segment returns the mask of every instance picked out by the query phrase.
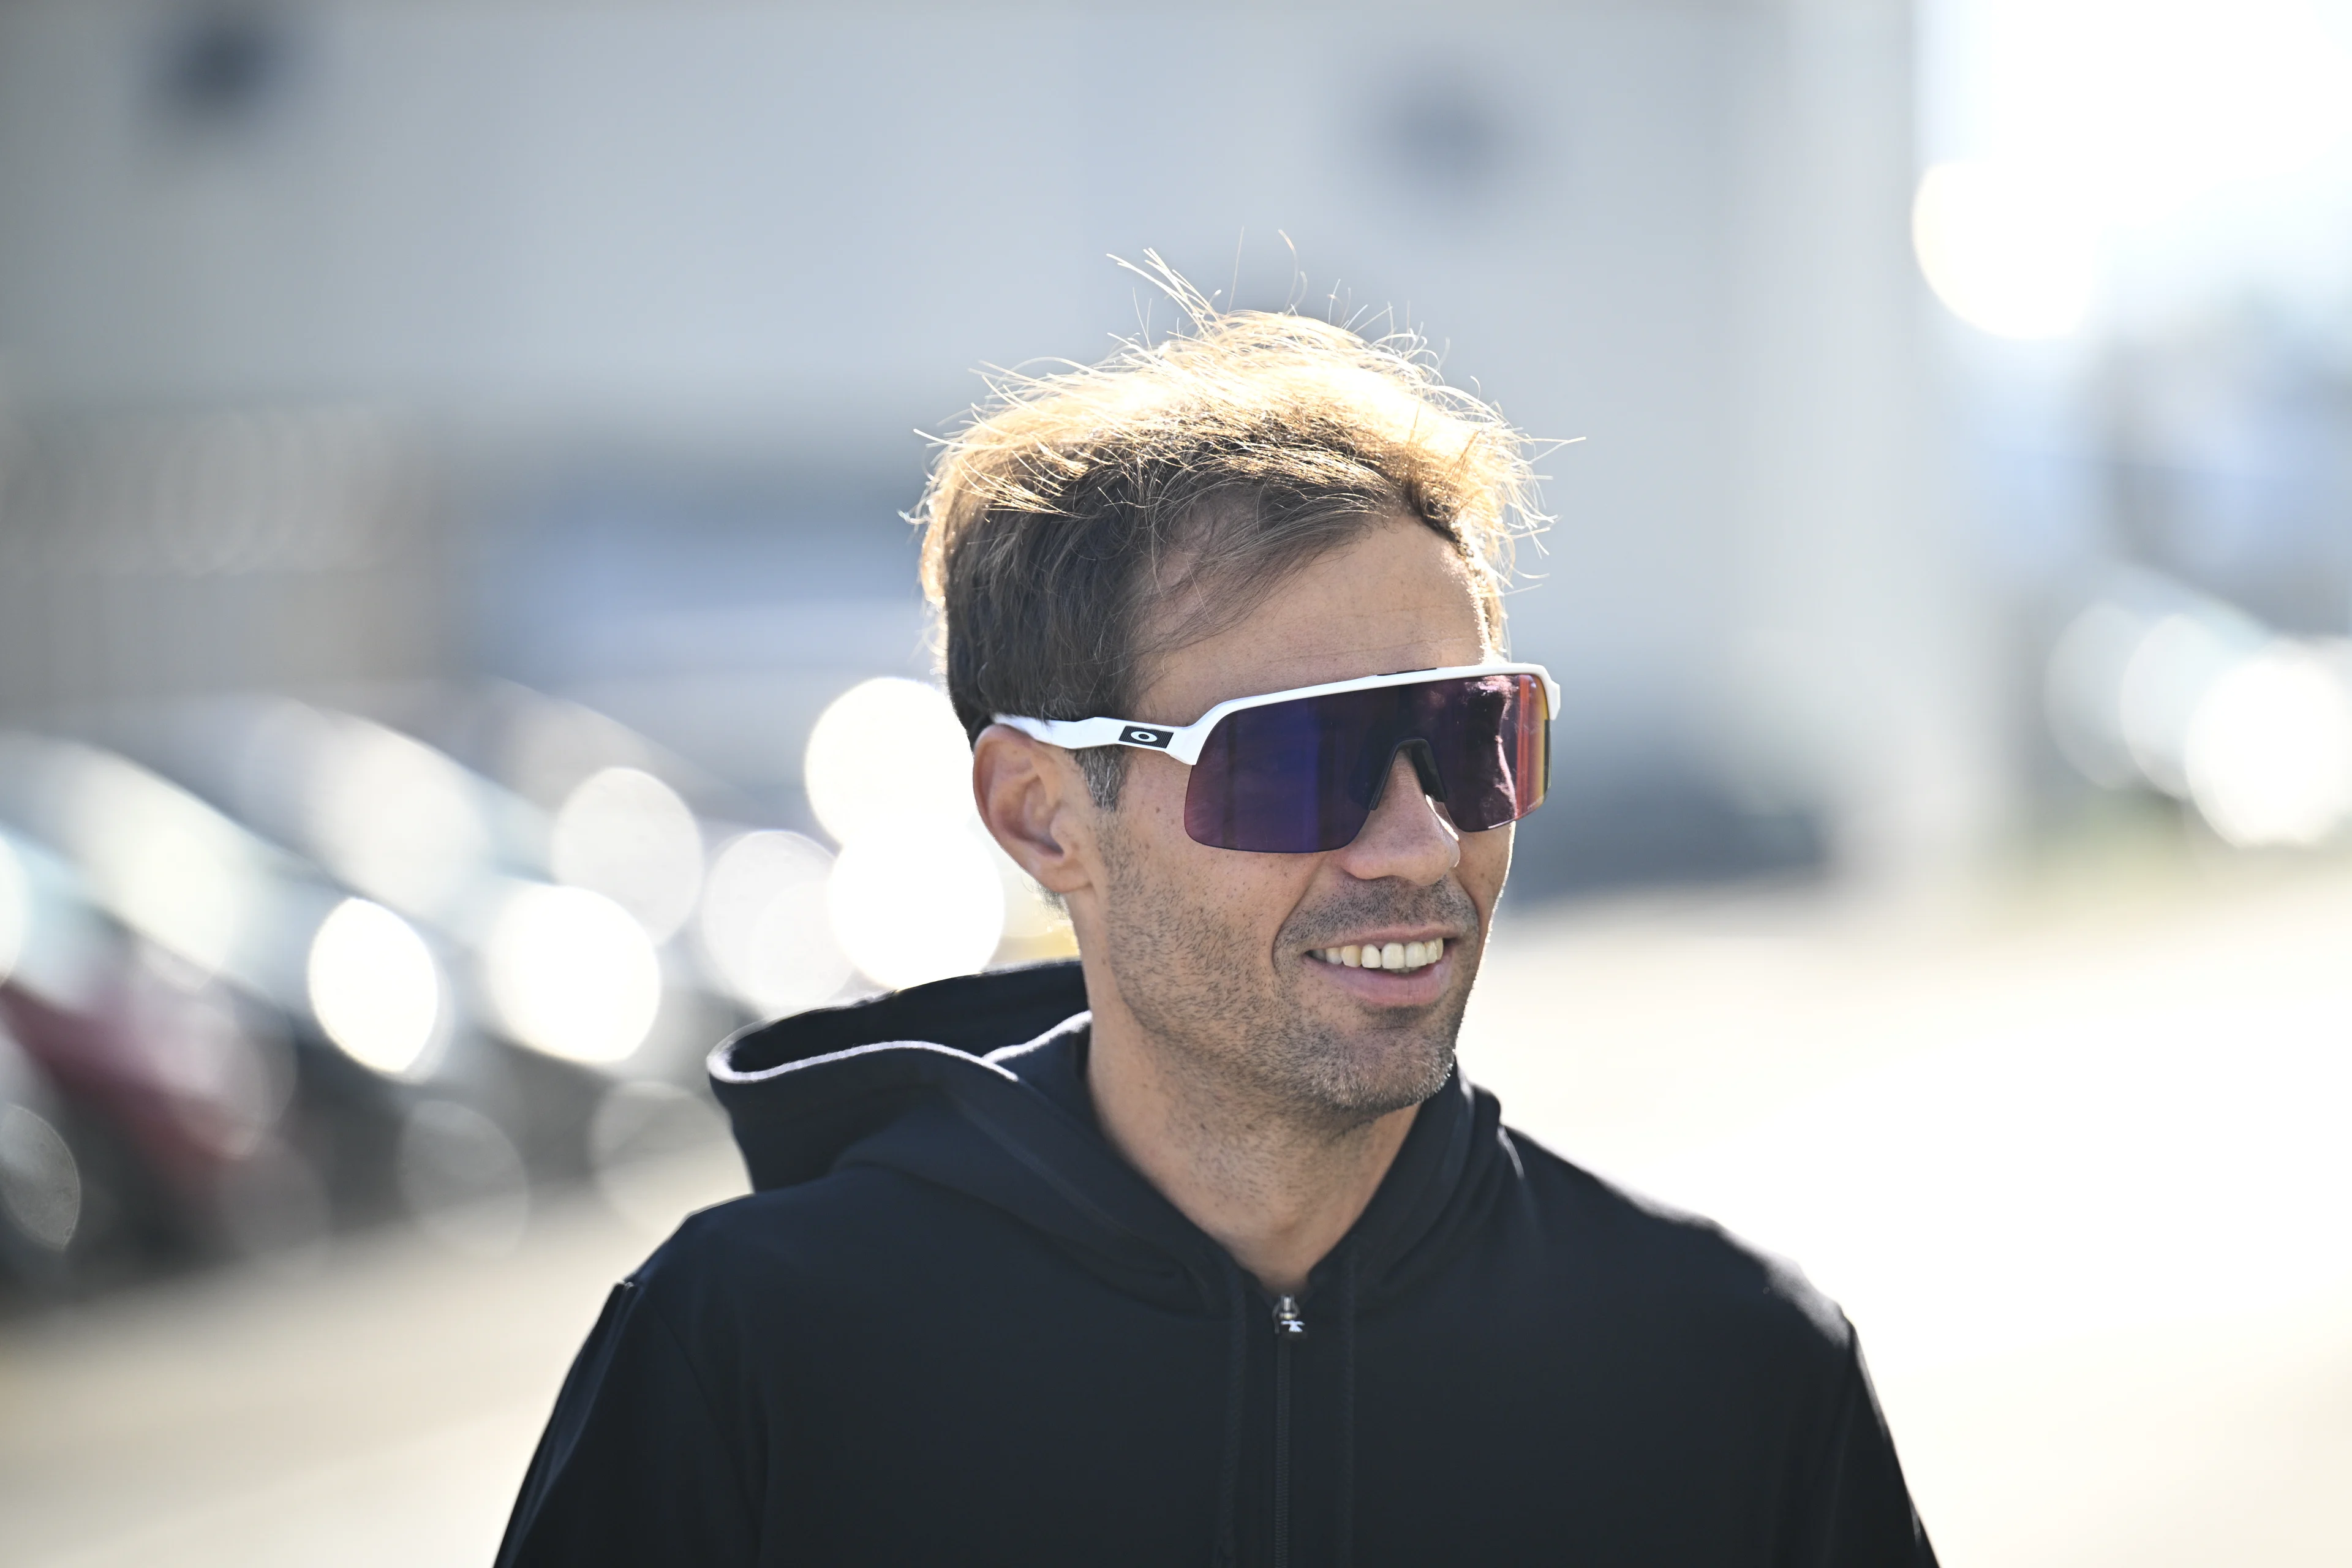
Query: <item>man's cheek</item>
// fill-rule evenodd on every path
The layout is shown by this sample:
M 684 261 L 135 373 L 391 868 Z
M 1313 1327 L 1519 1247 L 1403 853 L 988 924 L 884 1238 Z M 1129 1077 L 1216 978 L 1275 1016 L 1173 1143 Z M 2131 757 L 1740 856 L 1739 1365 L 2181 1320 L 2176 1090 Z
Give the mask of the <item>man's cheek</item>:
M 1489 923 L 1507 875 L 1512 855 L 1512 828 L 1506 826 L 1486 834 L 1465 837 L 1465 849 L 1457 877 L 1476 908 L 1482 927 Z M 1493 843 L 1478 842 L 1474 850 L 1468 847 L 1476 840 L 1500 840 Z

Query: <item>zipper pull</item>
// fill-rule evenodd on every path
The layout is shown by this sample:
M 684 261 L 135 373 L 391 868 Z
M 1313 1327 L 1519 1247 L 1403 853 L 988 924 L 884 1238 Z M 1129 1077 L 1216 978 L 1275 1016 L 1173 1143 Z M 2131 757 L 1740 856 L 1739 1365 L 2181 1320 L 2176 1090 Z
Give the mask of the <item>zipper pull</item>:
M 1307 1326 L 1293 1296 L 1282 1295 L 1276 1302 L 1273 1313 L 1274 1325 L 1278 1338 L 1286 1340 L 1303 1339 L 1307 1332 Z

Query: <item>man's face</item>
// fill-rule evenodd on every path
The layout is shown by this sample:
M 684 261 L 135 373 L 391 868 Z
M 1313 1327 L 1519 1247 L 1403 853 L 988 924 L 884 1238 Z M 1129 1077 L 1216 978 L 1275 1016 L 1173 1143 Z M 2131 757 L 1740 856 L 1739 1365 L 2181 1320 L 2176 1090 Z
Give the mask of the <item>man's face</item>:
M 1196 844 L 1183 828 L 1188 768 L 1161 753 L 1132 751 L 1118 808 L 1098 817 L 1098 896 L 1072 902 L 1082 940 L 1131 1015 L 1168 1052 L 1167 1068 L 1213 1091 L 1279 1114 L 1349 1126 L 1422 1101 L 1442 1086 L 1510 854 L 1511 829 L 1458 834 L 1399 758 L 1377 808 L 1353 844 L 1327 853 L 1261 855 Z M 1487 651 L 1473 584 L 1445 542 L 1419 521 L 1400 518 L 1377 523 L 1347 545 L 1303 566 L 1237 626 L 1164 657 L 1129 717 L 1184 724 L 1227 698 L 1388 672 L 1480 662 Z M 1317 957 L 1318 949 L 1444 941 L 1437 963 L 1403 973 L 1341 966 Z

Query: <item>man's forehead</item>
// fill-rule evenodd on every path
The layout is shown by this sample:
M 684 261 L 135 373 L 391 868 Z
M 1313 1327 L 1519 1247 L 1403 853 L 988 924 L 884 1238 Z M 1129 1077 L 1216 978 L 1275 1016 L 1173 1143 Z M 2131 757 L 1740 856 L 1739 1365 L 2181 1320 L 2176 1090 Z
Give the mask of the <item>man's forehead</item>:
M 1469 574 L 1445 541 L 1417 521 L 1378 524 L 1349 543 L 1302 564 L 1232 624 L 1159 656 L 1144 694 L 1152 710 L 1136 716 L 1181 722 L 1229 698 L 1392 671 L 1478 662 L 1488 651 L 1479 603 Z

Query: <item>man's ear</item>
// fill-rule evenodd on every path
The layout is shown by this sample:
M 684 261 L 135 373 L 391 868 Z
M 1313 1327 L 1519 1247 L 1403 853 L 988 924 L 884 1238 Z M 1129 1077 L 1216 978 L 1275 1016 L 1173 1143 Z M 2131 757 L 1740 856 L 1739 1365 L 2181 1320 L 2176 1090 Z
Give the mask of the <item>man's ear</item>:
M 972 776 L 975 803 L 984 825 L 1010 857 L 1047 891 L 1064 895 L 1087 887 L 1092 880 L 1084 848 L 1090 841 L 1088 814 L 1093 806 L 1082 774 L 1069 753 L 1005 725 L 990 725 L 974 742 Z

